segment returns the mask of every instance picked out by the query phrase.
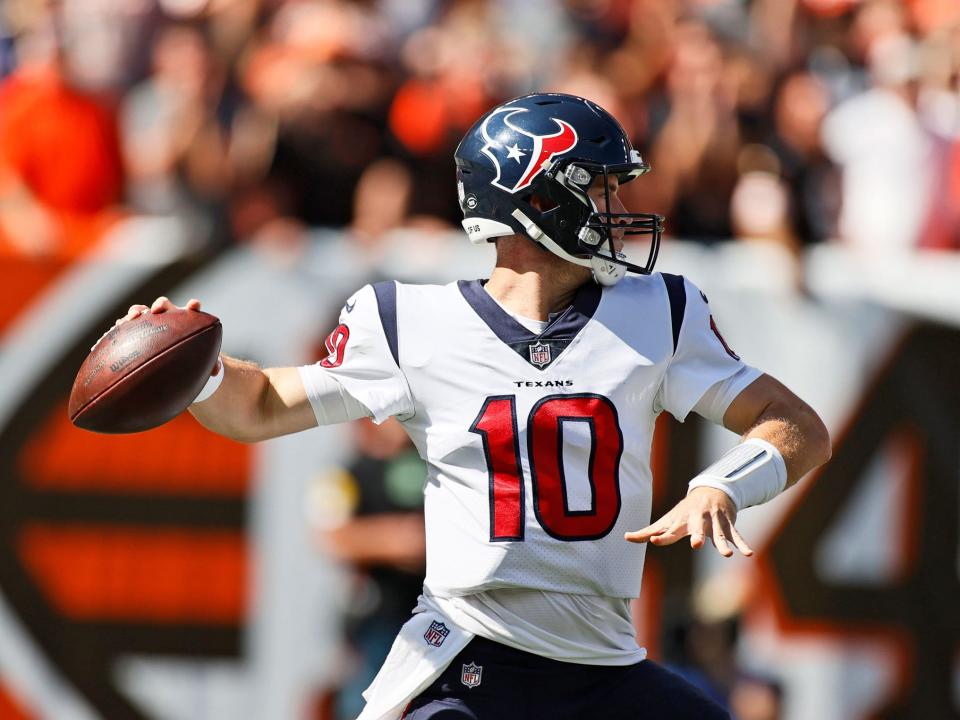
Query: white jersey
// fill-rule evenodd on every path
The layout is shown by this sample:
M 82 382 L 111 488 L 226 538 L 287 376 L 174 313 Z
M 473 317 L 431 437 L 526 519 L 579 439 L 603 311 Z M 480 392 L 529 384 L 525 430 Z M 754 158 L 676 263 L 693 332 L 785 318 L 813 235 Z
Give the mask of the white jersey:
M 424 498 L 428 557 L 424 592 L 437 597 L 467 596 L 503 587 L 617 598 L 638 596 L 645 546 L 624 541 L 623 534 L 650 522 L 652 481 L 649 461 L 655 418 L 664 409 L 682 421 L 709 388 L 746 367 L 719 338 L 702 292 L 678 275 L 628 277 L 609 289 L 588 282 L 580 289 L 572 306 L 553 319 L 540 335 L 532 333 L 502 309 L 476 280 L 438 286 L 385 283 L 364 287 L 348 301 L 328 342 L 330 356 L 319 365 L 301 369 L 309 393 L 311 372 L 328 372 L 380 422 L 393 415 L 400 419 L 429 468 Z

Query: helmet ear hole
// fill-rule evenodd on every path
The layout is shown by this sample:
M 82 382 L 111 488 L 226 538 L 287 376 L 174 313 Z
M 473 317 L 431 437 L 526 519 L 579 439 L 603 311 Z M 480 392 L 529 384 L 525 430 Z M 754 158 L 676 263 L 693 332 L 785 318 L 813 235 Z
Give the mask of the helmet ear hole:
M 550 198 L 540 195 L 532 194 L 524 200 L 540 212 L 546 212 L 555 208 L 560 204 Z

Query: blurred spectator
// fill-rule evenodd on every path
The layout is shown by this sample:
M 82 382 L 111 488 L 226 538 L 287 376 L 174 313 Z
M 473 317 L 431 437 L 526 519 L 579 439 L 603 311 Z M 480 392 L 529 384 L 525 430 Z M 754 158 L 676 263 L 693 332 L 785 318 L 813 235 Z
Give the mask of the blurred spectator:
M 829 109 L 830 97 L 827 88 L 817 77 L 805 70 L 786 74 L 774 95 L 773 110 L 774 133 L 768 144 L 777 157 L 780 175 L 788 187 L 790 223 L 797 241 L 803 245 L 827 240 L 836 235 L 840 196 L 840 177 L 835 165 L 826 157 L 820 139 L 822 123 Z
M 401 625 L 408 619 L 421 591 L 425 564 L 425 543 L 423 523 L 423 486 L 427 471 L 399 422 L 391 419 L 379 426 L 367 419 L 353 424 L 357 456 L 345 467 L 323 482 L 334 485 L 347 503 L 334 503 L 345 511 L 337 518 L 329 516 L 327 525 L 319 529 L 320 543 L 326 551 L 353 569 L 354 577 L 345 631 L 346 639 L 354 653 L 355 666 L 340 689 L 337 705 L 337 718 L 355 718 L 363 708 L 361 693 L 369 684 L 379 669 Z
M 503 26 L 496 3 L 473 0 L 455 0 L 441 8 L 436 22 L 411 34 L 402 45 L 400 55 L 407 76 L 398 87 L 389 108 L 388 127 L 399 146 L 398 151 L 414 160 L 411 166 L 418 191 L 412 198 L 411 213 L 435 215 L 452 222 L 459 221 L 459 207 L 454 194 L 449 192 L 451 177 L 451 158 L 457 142 L 480 115 L 501 99 L 518 92 L 518 75 L 529 72 L 530 52 L 519 40 L 516 27 Z
M 723 89 L 723 51 L 705 24 L 698 21 L 684 21 L 677 27 L 673 61 L 667 72 L 664 93 L 656 102 L 653 123 L 659 126 L 650 152 L 658 198 L 653 207 L 667 213 L 671 234 L 708 241 L 726 239 L 732 236 L 729 201 L 736 179 L 736 163 L 739 135 L 732 99 Z
M 922 247 L 940 249 L 960 249 L 960 29 L 959 22 L 952 32 L 936 32 L 927 39 L 921 48 L 922 84 L 918 99 L 918 108 L 925 127 L 931 134 L 934 147 L 933 156 L 933 192 L 920 243 Z
M 190 25 L 166 25 L 158 31 L 150 52 L 150 75 L 126 95 L 121 112 L 129 197 L 137 209 L 150 213 L 170 213 L 191 201 L 191 187 L 201 194 L 216 195 L 228 176 L 222 139 L 216 129 L 210 126 L 213 104 L 219 94 L 218 81 L 222 81 L 222 72 L 218 72 L 206 41 L 198 28 Z
M 783 711 L 783 689 L 779 682 L 769 677 L 745 671 L 738 662 L 737 649 L 740 623 L 739 616 L 718 618 L 696 617 L 675 628 L 673 642 L 670 646 L 670 659 L 673 669 L 719 703 L 730 710 L 734 720 L 781 720 Z
M 15 68 L 15 41 L 8 23 L 5 17 L 0 12 L 0 79 L 6 77 Z
M 385 133 L 385 115 L 395 84 L 390 67 L 384 62 L 391 45 L 387 29 L 370 3 L 353 3 L 331 0 L 317 2 L 293 1 L 281 3 L 247 53 L 242 66 L 242 85 L 259 112 L 277 123 L 276 139 L 267 175 L 255 190 L 280 213 L 288 214 L 308 225 L 342 226 L 350 221 L 353 191 L 365 167 L 387 152 Z
M 411 174 L 405 165 L 394 159 L 387 158 L 373 162 L 365 171 L 359 181 L 354 195 L 353 216 L 349 229 L 354 240 L 364 246 L 368 252 L 376 253 L 379 240 L 390 231 L 403 226 L 408 216 L 413 184 Z
M 853 246 L 874 249 L 905 249 L 916 245 L 930 198 L 932 144 L 915 111 L 918 56 L 913 41 L 905 34 L 888 34 L 873 41 L 868 50 L 869 69 L 876 86 L 842 103 L 829 113 L 824 122 L 824 143 L 830 156 L 842 169 L 842 201 L 840 217 L 840 235 Z
M 735 720 L 780 720 L 783 716 L 783 689 L 780 683 L 770 679 L 751 675 L 741 675 L 731 691 L 729 706 L 732 715 Z
M 109 223 L 108 211 L 121 199 L 123 177 L 114 115 L 110 102 L 81 88 L 63 46 L 56 43 L 60 16 L 37 16 L 33 25 L 23 30 L 17 47 L 22 64 L 0 84 L 0 246 L 32 255 L 79 252 L 94 242 Z
M 738 179 L 731 198 L 731 221 L 736 237 L 745 240 L 756 240 L 773 242 L 795 251 L 797 242 L 790 221 L 790 200 L 788 189 L 777 172 L 780 167 L 773 163 L 768 167 L 751 168 L 750 164 L 757 161 L 757 156 L 751 157 L 754 152 L 758 157 L 770 158 L 767 149 L 754 146 L 744 149 L 744 171 Z
M 715 573 L 705 578 L 691 594 L 685 611 L 674 605 L 664 638 L 664 658 L 671 668 L 731 712 L 733 720 L 782 720 L 784 710 L 783 689 L 778 680 L 768 674 L 767 668 L 757 673 L 740 662 L 744 658 L 739 646 L 742 613 L 751 593 L 752 582 L 747 574 Z
M 739 632 L 739 621 L 736 617 L 716 619 L 690 619 L 674 629 L 674 640 L 669 659 L 673 669 L 722 705 L 727 706 L 731 692 L 739 675 L 738 664 L 736 660 L 736 644 Z

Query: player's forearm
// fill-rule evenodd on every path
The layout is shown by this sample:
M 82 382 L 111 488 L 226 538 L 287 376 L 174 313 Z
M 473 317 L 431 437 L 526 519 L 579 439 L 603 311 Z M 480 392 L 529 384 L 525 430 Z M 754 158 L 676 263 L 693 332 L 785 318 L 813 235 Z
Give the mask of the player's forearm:
M 744 441 L 754 438 L 768 442 L 776 448 L 782 457 L 786 472 L 785 486 L 791 486 L 812 469 L 828 461 L 831 455 L 831 442 L 826 428 L 816 412 L 805 402 L 775 378 L 764 374 L 742 391 L 727 408 L 723 418 L 723 426 L 742 436 Z M 782 483 L 778 492 L 784 488 Z
M 787 487 L 794 484 L 811 470 L 827 462 L 831 456 L 831 441 L 827 430 L 817 414 L 806 405 L 789 407 L 773 402 L 757 419 L 756 423 L 743 435 L 743 439 L 754 438 L 765 440 L 773 445 L 780 451 L 787 469 Z
M 220 386 L 209 399 L 190 406 L 189 411 L 202 425 L 213 432 L 241 442 L 253 442 L 270 437 L 266 434 L 264 408 L 270 384 L 266 372 L 254 364 L 222 355 L 224 377 Z
M 216 391 L 207 399 L 192 405 L 189 410 L 199 422 L 212 431 L 241 442 L 256 442 L 308 429 L 317 426 L 317 420 L 296 367 L 261 369 L 256 364 L 222 356 L 224 377 Z

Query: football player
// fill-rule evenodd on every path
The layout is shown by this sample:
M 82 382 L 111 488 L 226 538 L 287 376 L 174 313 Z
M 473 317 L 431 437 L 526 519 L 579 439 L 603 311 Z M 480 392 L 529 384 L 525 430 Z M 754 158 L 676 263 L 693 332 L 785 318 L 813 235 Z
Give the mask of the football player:
M 705 296 L 684 277 L 653 272 L 662 226 L 660 216 L 625 212 L 617 190 L 650 170 L 615 119 L 593 102 L 569 95 L 533 94 L 499 105 L 477 121 L 456 149 L 457 181 L 466 232 L 474 243 L 496 243 L 496 265 L 487 280 L 466 280 L 442 286 L 380 283 L 360 289 L 348 300 L 326 345 L 330 355 L 314 366 L 265 369 L 226 356 L 190 411 L 208 429 L 238 440 L 254 441 L 360 417 L 399 418 L 428 466 L 425 495 L 427 569 L 422 596 L 370 689 L 362 720 L 514 719 L 723 718 L 726 712 L 680 678 L 648 660 L 635 638 L 629 602 L 638 596 L 646 544 L 667 545 L 686 538 L 696 550 L 710 540 L 723 556 L 754 553 L 734 525 L 739 510 L 768 501 L 830 456 L 830 437 L 816 413 L 782 384 L 741 361 L 718 334 Z M 651 444 L 656 416 L 664 410 L 682 421 L 692 410 L 742 436 L 740 443 L 690 481 L 687 497 L 651 524 Z M 624 255 L 625 236 L 648 243 L 640 263 Z M 148 309 L 161 313 L 173 306 L 161 297 Z M 149 310 L 140 304 L 131 308 L 127 319 Z

